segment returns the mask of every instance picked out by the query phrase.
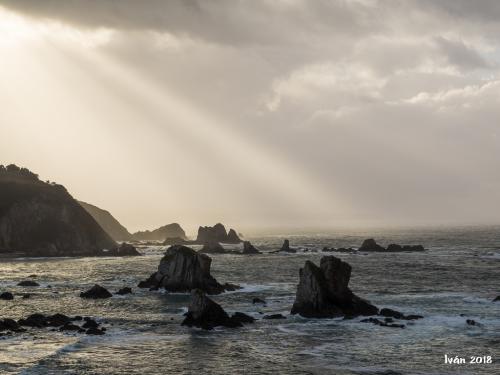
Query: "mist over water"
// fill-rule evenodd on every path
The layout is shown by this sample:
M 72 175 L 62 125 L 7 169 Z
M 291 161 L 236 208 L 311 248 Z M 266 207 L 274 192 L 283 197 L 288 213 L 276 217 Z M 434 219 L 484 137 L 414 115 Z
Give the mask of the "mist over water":
M 228 312 L 241 311 L 260 319 L 240 329 L 219 328 L 209 332 L 180 326 L 189 301 L 188 294 L 172 294 L 135 288 L 136 284 L 155 271 L 163 252 L 163 246 L 141 249 L 145 256 L 125 258 L 76 258 L 3 260 L 0 290 L 8 290 L 16 294 L 28 292 L 33 296 L 25 300 L 18 296 L 12 301 L 0 301 L 0 316 L 19 319 L 35 312 L 90 316 L 97 318 L 108 328 L 106 335 L 97 337 L 51 331 L 47 329 L 30 329 L 27 333 L 0 337 L 0 374 L 196 374 L 458 374 L 493 374 L 499 372 L 498 351 L 500 344 L 500 303 L 491 302 L 500 292 L 500 227 L 479 227 L 473 228 L 364 231 L 288 237 L 293 245 L 310 251 L 293 254 L 267 254 L 252 256 L 212 255 L 212 274 L 221 282 L 238 282 L 244 289 L 212 297 Z M 311 252 L 324 247 L 357 247 L 366 237 L 375 237 L 379 243 L 423 244 L 429 251 L 418 253 L 333 254 L 352 265 L 351 290 L 380 307 L 390 307 L 406 313 L 422 314 L 425 319 L 409 322 L 405 329 L 382 327 L 353 320 L 331 319 L 308 319 L 288 315 L 294 299 L 299 269 L 307 259 L 317 263 L 324 254 Z M 78 295 L 97 282 L 113 292 L 124 286 L 132 286 L 135 293 L 103 300 L 83 300 Z M 488 365 L 444 365 L 444 354 L 468 358 L 472 355 L 492 355 L 495 363 Z M 267 236 L 249 239 L 264 252 L 280 248 L 284 236 Z M 24 288 L 15 285 L 32 274 L 37 274 L 38 288 Z M 286 320 L 261 320 L 262 314 L 281 313 L 288 316 Z M 253 297 L 265 298 L 268 306 L 252 305 Z M 465 319 L 474 319 L 483 326 L 468 326 Z

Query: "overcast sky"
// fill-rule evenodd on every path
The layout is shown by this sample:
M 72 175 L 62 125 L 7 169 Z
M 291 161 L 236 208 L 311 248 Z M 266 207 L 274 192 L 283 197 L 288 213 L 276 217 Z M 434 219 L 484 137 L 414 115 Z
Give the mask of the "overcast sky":
M 244 233 L 291 228 L 325 228 L 337 226 L 500 223 L 500 2 L 457 0 L 256 1 L 64 0 L 0 1 L 0 162 L 19 164 L 66 186 L 73 196 L 111 211 L 129 230 L 150 229 L 176 220 L 191 231 L 196 225 L 222 221 Z

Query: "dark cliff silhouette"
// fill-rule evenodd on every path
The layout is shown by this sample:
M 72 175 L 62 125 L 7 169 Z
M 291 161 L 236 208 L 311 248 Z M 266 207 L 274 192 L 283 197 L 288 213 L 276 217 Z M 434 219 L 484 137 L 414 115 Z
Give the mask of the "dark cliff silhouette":
M 81 201 L 77 201 L 97 222 L 115 241 L 129 241 L 133 239 L 133 237 L 123 225 L 117 220 L 112 216 L 110 212 L 88 203 Z
M 36 174 L 25 168 L 20 168 L 12 164 L 5 167 L 0 164 L 0 254 L 4 256 L 69 256 L 104 255 L 103 250 L 116 248 L 117 244 L 100 226 L 92 217 L 68 192 L 63 186 L 54 183 L 41 181 Z

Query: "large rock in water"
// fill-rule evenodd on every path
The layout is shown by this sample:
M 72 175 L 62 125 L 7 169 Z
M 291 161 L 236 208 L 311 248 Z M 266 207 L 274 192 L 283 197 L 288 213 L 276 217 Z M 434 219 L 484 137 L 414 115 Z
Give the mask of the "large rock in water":
M 229 252 L 219 243 L 214 241 L 209 241 L 208 243 L 207 241 L 199 251 L 199 253 L 210 254 L 224 254 Z
M 194 250 L 188 247 L 180 245 L 174 245 L 167 250 L 159 265 L 158 270 L 155 274 L 151 275 L 149 279 L 139 284 L 139 287 L 162 287 L 171 292 L 189 292 L 194 289 L 199 289 L 209 294 L 219 294 L 227 290 L 236 290 L 238 286 L 231 284 L 221 284 L 210 274 L 211 258 L 207 255 L 198 253 Z
M 6 167 L 0 166 L 0 254 L 14 256 L 84 256 L 103 255 L 103 249 L 114 249 L 118 244 L 105 232 L 88 212 L 71 196 L 63 186 L 41 181 L 37 175 L 24 168 L 20 168 L 14 165 L 10 165 Z
M 387 250 L 383 247 L 377 244 L 375 240 L 373 239 L 367 239 L 365 240 L 364 240 L 361 246 L 358 250 L 361 251 L 367 251 L 382 252 Z
M 347 315 L 347 316 L 374 315 L 378 314 L 378 308 L 357 296 L 348 288 L 351 272 L 351 266 L 347 263 L 333 256 L 326 256 L 321 259 L 319 267 L 310 261 L 306 261 L 304 266 L 300 271 L 300 280 L 297 289 L 296 298 L 291 311 L 292 314 L 299 314 L 305 317 L 314 318 L 326 318 Z
M 77 201 L 94 219 L 115 241 L 129 241 L 133 239 L 132 235 L 128 231 L 122 224 L 111 215 L 111 213 L 98 207 L 88 203 L 81 201 Z
M 163 241 L 169 238 L 179 238 L 186 239 L 186 235 L 184 230 L 182 228 L 178 223 L 171 223 L 151 231 L 148 230 L 144 231 L 140 231 L 133 234 L 133 238 L 136 240 L 147 241 Z
M 243 244 L 243 249 L 242 254 L 260 254 L 262 253 L 249 242 L 251 241 L 244 241 Z
M 199 243 L 217 242 L 226 243 L 240 243 L 241 240 L 234 229 L 230 229 L 228 234 L 223 224 L 218 223 L 212 227 L 208 226 L 204 227 L 199 226 L 196 242 Z
M 232 319 L 224 310 L 222 307 L 206 296 L 202 290 L 198 289 L 194 289 L 191 293 L 191 300 L 186 317 L 182 323 L 182 324 L 190 327 L 195 326 L 203 329 L 210 330 L 218 326 L 222 326 L 234 328 L 235 327 L 241 327 L 242 323 L 236 319 Z

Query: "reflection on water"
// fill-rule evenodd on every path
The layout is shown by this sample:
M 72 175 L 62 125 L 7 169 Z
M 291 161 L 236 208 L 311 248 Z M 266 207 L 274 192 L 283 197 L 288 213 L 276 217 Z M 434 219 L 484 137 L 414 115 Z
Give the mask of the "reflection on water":
M 15 294 L 32 293 L 32 298 L 0 302 L 0 316 L 19 318 L 35 312 L 94 316 L 109 328 L 106 335 L 97 337 L 32 329 L 26 333 L 0 337 L 0 373 L 5 374 L 195 374 L 454 374 L 458 373 L 481 374 L 499 373 L 498 352 L 500 345 L 500 303 L 490 302 L 500 291 L 499 252 L 500 228 L 478 228 L 463 230 L 437 230 L 334 233 L 327 236 L 290 236 L 291 244 L 310 249 L 320 249 L 324 246 L 358 246 L 364 238 L 374 236 L 382 243 L 422 243 L 431 250 L 427 253 L 389 254 L 335 254 L 353 265 L 351 286 L 354 291 L 379 306 L 392 307 L 404 312 L 422 314 L 426 318 L 409 324 L 404 330 L 359 323 L 359 319 L 351 320 L 334 319 L 320 320 L 290 317 L 286 320 L 262 320 L 238 330 L 222 329 L 206 332 L 179 326 L 189 299 L 188 295 L 141 290 L 134 287 L 155 269 L 162 255 L 158 248 L 146 250 L 146 256 L 135 258 L 30 259 L 3 261 L 1 265 L 0 291 L 9 290 Z M 253 256 L 214 255 L 212 264 L 214 276 L 221 282 L 237 282 L 245 287 L 241 290 L 214 297 L 228 312 L 243 311 L 259 319 L 265 313 L 288 313 L 293 302 L 299 269 L 307 258 L 318 263 L 322 253 L 279 254 Z M 98 282 L 113 292 L 124 286 L 133 286 L 134 294 L 96 301 L 82 300 L 78 293 Z M 452 366 L 444 364 L 444 355 L 494 355 L 494 364 Z M 283 238 L 266 237 L 250 239 L 263 250 L 274 250 L 280 246 Z M 32 274 L 37 274 L 38 288 L 17 287 L 16 283 Z M 465 324 L 467 317 L 483 323 L 482 327 L 472 327 Z M 267 306 L 252 305 L 253 297 L 266 298 Z

